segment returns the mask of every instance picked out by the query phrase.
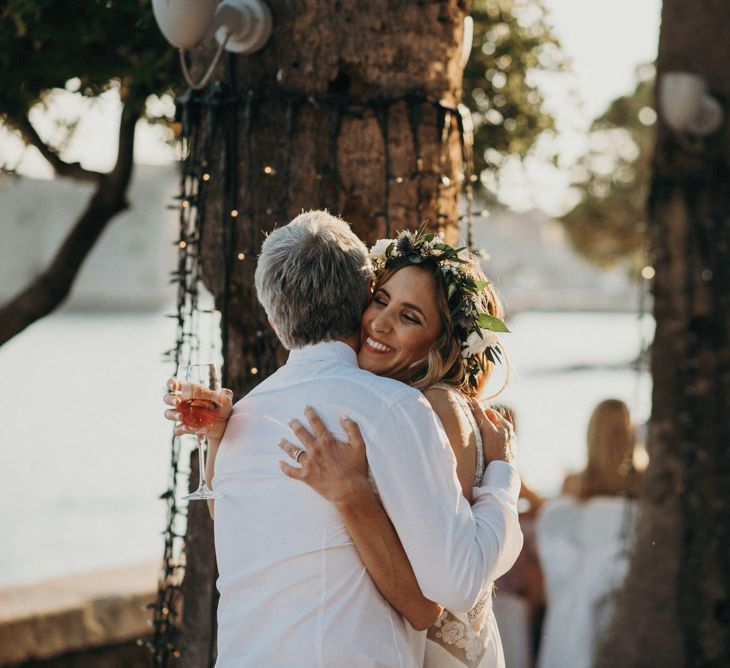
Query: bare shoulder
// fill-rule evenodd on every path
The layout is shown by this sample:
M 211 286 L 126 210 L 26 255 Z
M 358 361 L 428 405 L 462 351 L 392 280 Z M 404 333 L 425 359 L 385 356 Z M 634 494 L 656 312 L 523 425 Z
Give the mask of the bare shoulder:
M 462 418 L 462 413 L 455 399 L 450 391 L 441 387 L 432 387 L 425 390 L 423 393 L 436 414 L 437 414 L 451 440 L 452 435 L 460 434 L 462 430 L 461 420 Z
M 423 391 L 424 395 L 433 409 L 438 413 L 440 408 L 446 412 L 449 411 L 456 411 L 457 409 L 454 398 L 451 396 L 451 392 L 446 388 L 436 386 L 438 387 L 430 387 Z
M 471 488 L 474 476 L 476 457 L 476 453 L 470 427 L 467 423 L 457 397 L 448 389 L 437 387 L 424 390 L 424 395 L 441 421 L 453 453 L 455 457 L 456 471 L 464 496 L 471 502 Z

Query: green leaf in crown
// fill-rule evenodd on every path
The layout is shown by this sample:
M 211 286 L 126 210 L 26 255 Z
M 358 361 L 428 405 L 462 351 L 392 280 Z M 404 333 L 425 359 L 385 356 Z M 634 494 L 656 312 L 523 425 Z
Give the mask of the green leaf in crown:
M 495 332 L 510 333 L 510 331 L 502 320 L 496 317 L 486 313 L 481 313 L 477 316 L 476 323 L 479 328 L 489 330 Z

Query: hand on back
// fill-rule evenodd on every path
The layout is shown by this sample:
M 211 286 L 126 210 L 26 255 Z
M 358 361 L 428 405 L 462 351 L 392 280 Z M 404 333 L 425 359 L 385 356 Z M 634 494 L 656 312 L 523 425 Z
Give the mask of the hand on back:
M 338 441 L 311 406 L 304 411 L 313 433 L 309 432 L 299 421 L 294 419 L 289 422 L 290 427 L 304 448 L 298 446 L 285 439 L 280 440 L 279 446 L 300 466 L 297 467 L 285 462 L 279 462 L 283 472 L 289 477 L 306 483 L 326 499 L 336 504 L 353 502 L 357 497 L 359 492 L 369 492 L 368 467 L 365 445 L 357 423 L 347 418 L 341 418 L 342 426 L 348 437 L 348 442 Z

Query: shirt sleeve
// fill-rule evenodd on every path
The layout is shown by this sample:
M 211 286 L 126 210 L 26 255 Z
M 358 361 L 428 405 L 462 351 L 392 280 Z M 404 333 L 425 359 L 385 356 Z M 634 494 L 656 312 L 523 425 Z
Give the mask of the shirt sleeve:
M 488 466 L 481 486 L 474 489 L 474 503 L 471 507 L 464 497 L 457 476 L 455 459 L 446 435 L 437 417 L 424 397 L 413 395 L 393 404 L 372 431 L 372 437 L 365 436 L 371 473 L 384 507 L 396 530 L 411 564 L 424 596 L 454 611 L 468 611 L 476 604 L 484 587 L 509 569 L 516 559 L 522 546 L 522 536 L 516 507 L 521 481 L 515 467 L 504 462 L 492 462 Z

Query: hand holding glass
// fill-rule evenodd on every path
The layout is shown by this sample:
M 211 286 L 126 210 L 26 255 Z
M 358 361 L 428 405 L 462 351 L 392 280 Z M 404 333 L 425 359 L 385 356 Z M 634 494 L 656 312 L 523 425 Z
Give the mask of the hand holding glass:
M 214 364 L 193 364 L 180 367 L 177 379 L 172 379 L 168 386 L 176 402 L 176 410 L 180 420 L 187 427 L 187 431 L 195 435 L 198 442 L 199 466 L 199 485 L 197 490 L 182 498 L 188 500 L 199 500 L 214 499 L 221 496 L 208 487 L 205 480 L 205 436 L 219 419 L 223 400 L 218 371 Z

